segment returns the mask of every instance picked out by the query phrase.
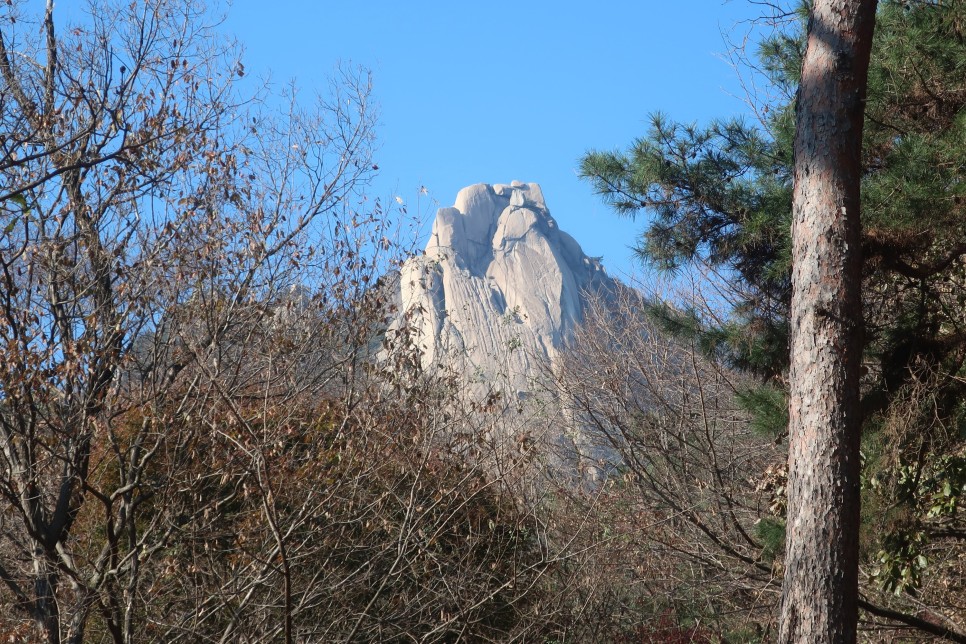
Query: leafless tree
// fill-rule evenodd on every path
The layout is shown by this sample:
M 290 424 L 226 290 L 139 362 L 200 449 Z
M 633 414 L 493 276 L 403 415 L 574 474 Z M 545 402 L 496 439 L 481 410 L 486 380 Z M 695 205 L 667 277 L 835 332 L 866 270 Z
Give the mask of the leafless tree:
M 62 25 L 52 2 L 37 16 L 23 3 L 7 3 L 0 18 L 0 128 L 0 208 L 2 212 L 0 314 L 0 392 L 0 492 L 5 500 L 0 548 L 0 578 L 15 615 L 33 622 L 44 642 L 81 642 L 93 618 L 114 641 L 132 641 L 142 628 L 143 602 L 152 580 L 145 564 L 165 552 L 180 523 L 217 510 L 224 499 L 208 499 L 176 518 L 157 508 L 185 491 L 185 472 L 202 456 L 198 436 L 213 408 L 238 413 L 238 399 L 258 394 L 267 405 L 275 390 L 273 353 L 249 354 L 245 342 L 266 341 L 291 307 L 316 305 L 342 325 L 320 345 L 317 333 L 285 334 L 286 343 L 313 342 L 311 350 L 300 347 L 298 393 L 336 377 L 318 365 L 353 362 L 353 314 L 367 314 L 347 305 L 375 279 L 377 258 L 359 246 L 389 247 L 382 212 L 355 213 L 358 189 L 371 173 L 372 114 L 367 76 L 345 73 L 334 81 L 332 95 L 306 110 L 293 101 L 288 113 L 274 114 L 251 99 L 240 100 L 237 82 L 244 72 L 234 50 L 212 32 L 213 14 L 194 0 L 155 0 L 143 3 L 92 2 L 82 23 Z M 293 288 L 305 283 L 312 297 L 298 298 Z
M 425 373 L 397 318 L 392 271 L 408 250 L 399 229 L 405 219 L 362 194 L 373 169 L 371 88 L 365 72 L 341 70 L 326 95 L 307 107 L 293 90 L 280 110 L 242 92 L 243 65 L 213 27 L 218 18 L 195 0 L 94 1 L 80 24 L 62 25 L 52 1 L 36 16 L 24 2 L 6 5 L 0 37 L 0 117 L 5 136 L 0 144 L 0 310 L 0 495 L 0 601 L 13 608 L 0 616 L 3 636 L 42 641 L 522 641 L 569 631 L 580 609 L 570 589 L 594 540 L 573 538 L 590 523 L 577 519 L 564 531 L 553 518 L 553 490 L 525 504 L 517 486 L 533 463 L 526 449 L 491 444 L 495 399 L 466 400 L 450 372 Z
M 764 473 L 780 469 L 782 452 L 772 437 L 755 434 L 735 395 L 751 384 L 696 347 L 671 338 L 653 325 L 645 310 L 645 299 L 637 292 L 625 288 L 616 298 L 594 302 L 557 376 L 561 397 L 567 401 L 572 423 L 588 429 L 601 443 L 601 453 L 612 452 L 615 470 L 604 490 L 612 499 L 604 504 L 611 530 L 636 545 L 624 549 L 624 570 L 614 571 L 641 602 L 645 601 L 652 618 L 682 606 L 699 604 L 702 612 L 721 615 L 739 613 L 745 621 L 767 627 L 778 590 L 775 571 L 776 548 L 760 531 L 771 514 L 772 493 Z

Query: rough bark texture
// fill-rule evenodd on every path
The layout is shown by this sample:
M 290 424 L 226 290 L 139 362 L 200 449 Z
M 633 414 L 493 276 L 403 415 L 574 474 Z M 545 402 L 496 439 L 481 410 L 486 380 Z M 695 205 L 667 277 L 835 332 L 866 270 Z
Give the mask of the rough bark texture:
M 862 350 L 861 327 L 860 187 L 863 110 L 876 4 L 876 0 L 815 0 L 798 96 L 792 236 L 794 261 L 792 309 L 789 486 L 786 554 L 779 637 L 779 643 L 855 642 L 856 636 L 860 488 L 859 441 L 860 437 L 859 374 Z

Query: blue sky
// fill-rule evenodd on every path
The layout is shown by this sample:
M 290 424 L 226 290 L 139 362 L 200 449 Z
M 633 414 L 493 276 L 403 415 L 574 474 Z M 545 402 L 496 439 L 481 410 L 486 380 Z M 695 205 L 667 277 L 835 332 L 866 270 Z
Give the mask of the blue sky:
M 507 183 L 515 179 L 541 183 L 551 211 L 562 229 L 574 235 L 588 255 L 602 256 L 609 273 L 619 275 L 634 270 L 631 246 L 640 224 L 616 218 L 575 174 L 579 159 L 586 150 L 624 147 L 646 130 L 648 114 L 660 110 L 677 120 L 705 122 L 713 117 L 748 113 L 736 71 L 724 59 L 729 46 L 723 36 L 740 42 L 761 10 L 748 0 L 615 1 L 579 2 L 476 2 L 281 0 L 272 1 L 234 0 L 223 28 L 244 46 L 246 71 L 280 86 L 293 79 L 307 92 L 324 91 L 328 77 L 340 61 L 363 65 L 373 71 L 375 97 L 379 105 L 380 175 L 372 191 L 381 198 L 403 197 L 410 209 L 422 212 L 426 234 L 436 207 L 451 205 L 459 188 L 478 182 Z M 421 185 L 430 191 L 417 201 Z

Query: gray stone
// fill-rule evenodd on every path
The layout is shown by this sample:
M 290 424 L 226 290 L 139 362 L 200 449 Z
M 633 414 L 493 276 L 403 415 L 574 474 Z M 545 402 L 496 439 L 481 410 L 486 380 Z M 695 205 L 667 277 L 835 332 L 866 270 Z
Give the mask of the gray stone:
M 559 230 L 548 209 L 539 185 L 515 181 L 510 184 L 477 184 L 460 190 L 453 207 L 439 209 L 425 253 L 406 262 L 400 274 L 401 303 L 408 316 L 426 368 L 438 361 L 461 365 L 471 393 L 502 388 L 506 400 L 537 400 L 540 396 L 530 396 L 539 381 L 553 371 L 555 360 L 582 319 L 585 293 L 601 294 L 614 293 L 618 284 L 604 272 L 599 259 L 587 257 L 573 237 Z M 550 439 L 566 442 L 562 435 Z
M 550 364 L 582 316 L 582 292 L 614 289 L 614 284 L 597 260 L 587 257 L 573 237 L 559 230 L 546 205 L 542 191 L 537 184 L 516 182 L 509 184 L 477 184 L 460 190 L 453 207 L 439 209 L 424 255 L 408 261 L 402 270 L 401 291 L 403 308 L 413 315 L 425 367 L 442 356 L 441 352 L 457 348 L 465 352 L 476 376 L 488 379 L 499 377 L 510 380 L 517 390 L 526 390 L 526 381 L 534 376 L 535 360 Z

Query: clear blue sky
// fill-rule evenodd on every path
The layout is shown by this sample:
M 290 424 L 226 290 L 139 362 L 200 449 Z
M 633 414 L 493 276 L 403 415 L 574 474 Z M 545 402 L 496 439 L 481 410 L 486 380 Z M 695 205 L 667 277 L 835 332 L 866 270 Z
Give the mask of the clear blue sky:
M 328 76 L 341 60 L 371 68 L 380 112 L 378 164 L 382 170 L 373 192 L 384 199 L 399 195 L 414 209 L 421 185 L 430 193 L 420 199 L 426 234 L 436 207 L 451 205 L 459 188 L 478 182 L 507 183 L 514 179 L 541 183 L 550 208 L 562 229 L 573 234 L 588 255 L 602 255 L 609 273 L 619 275 L 634 268 L 630 246 L 640 225 L 616 218 L 575 174 L 579 159 L 586 150 L 624 147 L 645 131 L 649 113 L 659 110 L 678 120 L 705 122 L 711 118 L 748 112 L 736 73 L 721 56 L 729 49 L 722 33 L 739 42 L 749 29 L 747 20 L 757 17 L 761 9 L 747 0 L 612 1 L 581 2 L 519 1 L 464 2 L 311 0 L 234 0 L 223 28 L 244 46 L 246 71 L 259 77 L 269 74 L 278 87 L 294 78 L 307 93 L 324 90 Z

